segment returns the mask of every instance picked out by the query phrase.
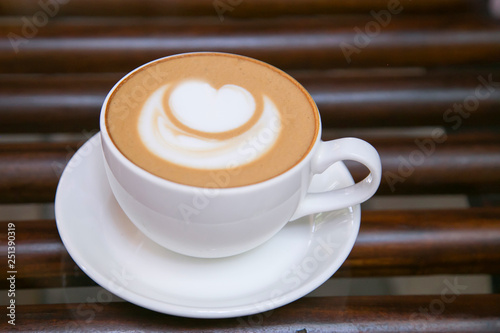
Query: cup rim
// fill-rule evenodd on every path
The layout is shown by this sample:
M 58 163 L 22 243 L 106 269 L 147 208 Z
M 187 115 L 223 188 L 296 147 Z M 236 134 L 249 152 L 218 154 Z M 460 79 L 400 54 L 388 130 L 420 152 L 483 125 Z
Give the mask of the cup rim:
M 169 180 L 153 174 L 142 168 L 126 157 L 116 146 L 109 133 L 106 124 L 106 112 L 109 101 L 116 89 L 132 75 L 141 70 L 156 63 L 167 59 L 204 54 L 209 55 L 220 55 L 241 58 L 258 63 L 280 73 L 297 86 L 304 94 L 313 108 L 317 126 L 315 136 L 307 151 L 298 162 L 288 169 L 281 173 L 271 178 L 260 181 L 256 183 L 231 187 L 218 187 L 217 189 L 229 194 L 239 192 L 245 189 L 265 188 L 271 186 L 301 169 L 303 165 L 309 161 L 321 140 L 322 128 L 320 114 L 317 105 L 307 90 L 295 79 L 291 75 L 276 67 L 265 62 L 249 57 L 231 53 L 203 51 L 204 52 L 189 52 L 171 55 L 152 60 L 134 69 L 123 76 L 110 90 L 106 96 L 101 107 L 99 124 L 101 135 L 101 139 L 103 143 L 120 163 L 134 174 L 149 182 L 155 183 L 159 185 L 172 187 L 178 190 L 205 189 L 204 187 L 184 184 Z M 104 154 L 105 161 L 107 162 L 106 154 Z

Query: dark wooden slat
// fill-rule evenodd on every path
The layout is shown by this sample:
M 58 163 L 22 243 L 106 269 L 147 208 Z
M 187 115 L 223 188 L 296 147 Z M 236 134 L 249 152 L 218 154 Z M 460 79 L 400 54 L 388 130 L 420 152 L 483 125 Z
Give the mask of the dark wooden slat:
M 346 261 L 333 277 L 360 277 L 437 274 L 500 274 L 500 208 L 476 208 L 472 209 L 416 211 L 363 211 L 360 233 L 353 250 Z M 18 271 L 16 278 L 16 287 L 21 288 L 62 287 L 89 285 L 94 284 L 76 265 L 69 256 L 60 240 L 54 220 L 24 221 L 16 222 L 16 244 Z M 5 250 L 7 237 L 1 237 L 0 242 L 0 249 Z M 1 231 L 7 230 L 7 222 L 0 222 Z M 7 271 L 6 262 L 0 262 L 0 269 Z M 0 281 L 0 286 L 5 289 L 7 281 Z
M 480 274 L 488 272 L 492 274 L 500 274 L 500 208 L 475 208 L 471 209 L 441 210 L 389 211 L 363 211 L 360 233 L 351 253 L 339 272 L 339 276 L 364 276 L 368 277 L 376 275 L 385 276 L 435 274 Z
M 17 132 L 28 133 L 80 132 L 98 129 L 98 119 L 101 106 L 107 93 L 123 75 L 113 75 L 101 74 L 99 75 L 80 75 L 76 76 L 66 75 L 25 75 L 0 77 L 0 133 L 13 133 Z
M 467 71 L 446 71 L 408 74 L 395 72 L 391 75 L 391 71 L 369 74 L 369 72 L 357 73 L 344 72 L 340 75 L 325 73 L 320 75 L 302 74 L 293 74 L 313 96 L 321 113 L 322 122 L 325 128 L 344 128 L 361 127 L 365 128 L 384 127 L 394 127 L 441 126 L 454 129 L 472 126 L 489 126 L 500 123 L 500 116 L 497 111 L 500 103 L 500 72 L 479 70 Z M 458 113 L 456 104 L 463 110 L 463 116 Z
M 165 315 L 144 309 L 129 303 L 110 303 L 35 305 L 17 306 L 16 318 L 19 328 L 28 331 L 51 331 L 56 332 L 79 331 L 106 331 L 129 332 L 143 331 L 196 332 L 369 332 L 498 332 L 500 328 L 500 295 L 456 295 L 448 288 L 444 295 L 415 296 L 365 296 L 304 298 L 286 306 L 261 314 L 246 317 L 210 320 L 184 318 Z M 5 320 L 0 324 L 0 328 L 10 328 Z
M 61 240 L 54 220 L 41 220 L 39 221 L 23 221 L 15 222 L 16 240 L 16 246 L 15 250 L 16 254 L 16 288 L 40 288 L 63 287 L 96 285 L 77 265 L 76 265 L 67 252 Z M 10 222 L 1 222 L 0 225 L 5 227 L 2 231 L 2 240 L 0 244 L 0 248 L 7 254 L 7 227 Z M 8 271 L 7 262 L 0 265 L 5 271 Z M 3 289 L 8 289 L 8 285 L 2 281 L 0 285 Z
M 13 24 L 6 20 L 0 26 L 0 71 L 4 73 L 49 72 L 119 72 L 128 71 L 151 60 L 173 54 L 192 51 L 220 51 L 248 55 L 285 69 L 325 68 L 363 66 L 395 67 L 400 66 L 446 66 L 497 63 L 500 50 L 500 25 L 494 21 L 463 16 L 411 18 L 393 17 L 388 25 L 362 42 L 358 30 L 374 24 L 375 19 L 370 15 L 361 17 L 332 17 L 248 20 L 221 22 L 217 19 L 127 20 L 54 20 L 30 35 L 21 23 Z M 345 50 L 348 44 L 358 49 L 347 58 Z
M 498 193 L 500 181 L 500 164 L 500 144 L 498 135 L 491 141 L 482 141 L 477 137 L 465 135 L 463 139 L 470 137 L 470 141 L 463 141 L 460 135 L 449 134 L 445 136 L 438 135 L 430 138 L 403 138 L 386 140 L 374 138 L 368 140 L 379 152 L 382 162 L 382 181 L 377 194 L 411 194 L 422 193 L 426 194 L 457 193 L 469 194 L 478 193 Z M 367 173 L 364 166 L 346 161 L 355 179 L 362 179 Z M 328 138 L 327 133 L 323 137 Z
M 496 69 L 486 70 L 480 69 L 467 71 L 450 71 L 433 73 L 413 72 L 366 72 L 360 73 L 356 71 L 306 72 L 290 72 L 294 77 L 306 87 L 315 100 L 321 112 L 324 128 L 424 126 L 465 127 L 500 124 L 500 113 L 496 111 L 500 106 L 500 72 Z M 89 75 L 12 75 L 0 76 L 0 133 L 28 133 L 79 132 L 98 128 L 98 117 L 102 103 L 108 91 L 121 78 L 122 74 L 101 74 Z M 463 108 L 463 116 L 454 110 L 454 104 L 464 105 L 466 101 L 471 104 L 474 111 L 470 112 Z M 477 87 L 480 98 L 475 96 Z
M 362 137 L 374 145 L 381 155 L 383 171 L 382 182 L 377 194 L 414 194 L 423 193 L 427 194 L 450 193 L 491 193 L 500 192 L 500 136 L 477 132 L 471 135 L 449 134 L 445 137 L 441 135 L 427 138 L 400 138 L 382 139 L 375 137 Z M 65 165 L 80 143 L 68 142 L 67 143 L 25 144 L 0 144 L 0 202 L 6 203 L 25 202 L 48 202 L 53 201 L 58 180 Z M 348 163 L 355 179 L 362 179 L 367 172 L 362 165 Z M 326 131 L 322 137 L 326 140 L 338 138 L 335 132 Z
M 0 146 L 0 202 L 48 202 L 53 201 L 59 178 L 65 166 L 77 149 L 79 144 L 77 143 L 63 143 L 39 144 L 18 144 L 4 145 Z
M 0 5 L 0 15 L 32 15 L 41 10 L 49 14 L 61 16 L 180 16 L 203 15 L 208 16 L 217 15 L 216 6 L 218 2 L 202 0 L 143 0 L 139 2 L 132 0 L 108 0 L 104 1 L 90 0 L 52 1 L 61 5 L 43 6 L 36 0 L 1 0 Z M 335 14 L 359 12 L 363 13 L 372 10 L 380 10 L 387 9 L 388 1 L 384 0 L 341 1 L 337 0 L 255 0 L 249 1 L 235 0 L 227 1 L 218 1 L 220 10 L 227 17 L 256 17 L 282 15 Z M 422 1 L 400 0 L 400 4 L 404 7 L 405 13 L 438 12 L 485 12 L 486 0 L 475 1 L 467 0 L 432 0 Z

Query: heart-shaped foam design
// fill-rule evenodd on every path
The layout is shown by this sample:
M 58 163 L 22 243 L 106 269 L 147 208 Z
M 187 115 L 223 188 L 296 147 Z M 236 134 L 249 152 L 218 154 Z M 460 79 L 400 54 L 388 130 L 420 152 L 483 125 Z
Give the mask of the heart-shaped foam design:
M 218 90 L 214 88 L 206 82 L 190 80 L 192 81 L 184 81 L 174 88 L 169 99 L 169 105 L 174 116 L 182 123 L 191 129 L 205 132 L 214 133 L 229 131 L 237 128 L 245 124 L 254 114 L 256 105 L 252 94 L 240 86 L 228 84 L 223 86 Z

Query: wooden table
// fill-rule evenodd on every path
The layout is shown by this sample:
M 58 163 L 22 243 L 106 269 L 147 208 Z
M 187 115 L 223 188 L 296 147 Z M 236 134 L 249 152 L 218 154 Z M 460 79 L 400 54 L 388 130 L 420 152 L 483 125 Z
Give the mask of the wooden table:
M 448 195 L 466 195 L 470 204 L 464 208 L 414 209 L 395 207 L 363 211 L 359 237 L 348 259 L 332 278 L 451 275 L 457 277 L 463 274 L 492 275 L 494 283 L 490 294 L 442 294 L 424 295 L 334 296 L 302 299 L 268 313 L 241 318 L 206 320 L 181 318 L 153 312 L 125 302 L 96 304 L 90 321 L 77 315 L 89 305 L 85 303 L 51 304 L 16 304 L 16 327 L 9 325 L 4 315 L 0 323 L 1 330 L 68 331 L 126 331 L 149 330 L 165 331 L 274 332 L 359 331 L 500 332 L 500 300 L 498 280 L 500 265 L 500 23 L 489 15 L 486 1 L 450 0 L 388 1 L 292 0 L 165 0 L 119 1 L 107 0 L 0 0 L 0 204 L 53 203 L 58 179 L 67 161 L 82 143 L 98 130 L 98 116 L 105 94 L 122 75 L 145 62 L 171 54 L 190 51 L 221 51 L 247 55 L 270 63 L 289 72 L 311 92 L 323 116 L 324 140 L 353 135 L 371 142 L 381 154 L 384 175 L 376 198 Z M 53 219 L 16 221 L 16 290 L 85 287 L 95 285 L 70 258 L 60 239 Z M 13 221 L 2 216 L 0 224 L 1 272 L 7 272 L 8 228 Z M 348 164 L 355 178 L 360 180 L 367 171 L 355 164 Z M 2 277 L 2 293 L 7 294 L 10 282 Z M 41 139 L 27 141 L 34 134 Z

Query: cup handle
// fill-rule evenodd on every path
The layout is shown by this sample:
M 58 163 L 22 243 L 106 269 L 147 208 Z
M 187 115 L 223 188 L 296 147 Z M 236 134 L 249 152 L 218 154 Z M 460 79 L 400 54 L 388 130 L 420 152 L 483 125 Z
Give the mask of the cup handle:
M 306 215 L 340 209 L 361 203 L 369 199 L 377 190 L 381 180 L 381 173 L 382 169 L 379 155 L 373 146 L 363 140 L 355 138 L 343 138 L 325 142 L 321 141 L 315 155 L 312 159 L 311 170 L 313 174 L 318 174 L 322 173 L 329 167 L 337 162 L 345 160 L 353 160 L 362 163 L 369 169 L 370 173 L 365 179 L 353 185 L 344 188 L 318 193 L 308 193 L 300 203 L 291 220 L 297 219 Z

